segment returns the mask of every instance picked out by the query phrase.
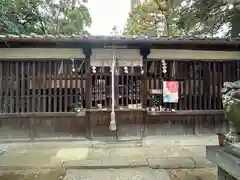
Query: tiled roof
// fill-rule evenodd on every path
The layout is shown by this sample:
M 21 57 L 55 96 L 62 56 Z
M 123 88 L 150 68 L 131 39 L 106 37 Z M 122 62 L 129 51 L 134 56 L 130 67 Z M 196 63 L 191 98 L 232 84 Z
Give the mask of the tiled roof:
M 55 35 L 57 36 L 49 35 L 40 35 L 32 34 L 30 35 L 18 35 L 20 36 L 12 35 L 0 35 L 0 48 L 36 47 L 40 47 L 68 48 L 84 48 L 87 44 L 95 48 L 105 48 L 115 46 L 118 48 L 122 47 L 126 48 L 139 48 L 143 46 L 150 46 L 157 49 L 165 48 L 172 49 L 184 49 L 207 50 L 233 50 L 240 51 L 240 43 L 239 38 L 233 39 L 213 38 L 185 37 L 159 37 L 155 38 L 144 36 L 94 36 L 62 35 Z
M 240 38 L 230 39 L 232 38 L 210 38 L 206 37 L 202 38 L 196 37 L 165 37 L 163 36 L 154 38 L 145 36 L 82 36 L 71 34 L 73 35 L 38 35 L 34 34 L 28 35 L 13 35 L 10 34 L 6 35 L 0 35 L 0 41 L 19 41 L 17 40 L 23 41 L 36 40 L 36 41 L 40 40 L 44 40 L 49 41 L 47 40 L 60 41 L 70 41 L 74 40 L 85 41 L 87 40 L 92 41 L 119 41 L 119 40 L 123 41 L 127 41 L 131 40 L 140 41 L 142 40 L 147 41 L 155 41 L 153 42 L 162 41 L 197 41 L 201 42 L 202 41 L 223 42 L 239 42 Z

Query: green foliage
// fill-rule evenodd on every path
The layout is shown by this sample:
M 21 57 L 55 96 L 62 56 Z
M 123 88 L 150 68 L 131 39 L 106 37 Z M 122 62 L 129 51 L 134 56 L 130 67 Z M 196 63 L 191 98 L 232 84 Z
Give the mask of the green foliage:
M 3 34 L 18 34 L 16 35 L 22 34 L 26 34 L 29 32 L 38 33 L 42 33 L 42 29 L 36 27 L 36 26 L 41 20 L 38 13 L 38 6 L 40 5 L 38 0 L 27 1 L 25 0 L 1 0 L 0 3 L 0 32 Z
M 45 11 L 46 12 L 42 12 L 46 26 L 47 31 L 52 33 L 53 34 L 85 34 L 87 33 L 85 29 L 91 25 L 91 19 L 90 14 L 87 7 L 86 6 L 85 2 L 82 2 L 78 0 L 59 0 L 57 4 L 55 0 L 44 0 L 42 7 Z
M 0 34 L 14 34 L 18 35 L 23 34 L 29 34 L 33 33 L 38 34 L 87 34 L 86 27 L 91 26 L 91 19 L 90 14 L 86 5 L 86 1 L 74 0 L 61 0 L 57 1 L 53 0 L 0 0 Z
M 127 22 L 124 32 L 125 35 L 144 34 L 150 36 L 173 36 L 182 35 L 183 31 L 178 29 L 176 26 L 176 21 L 178 21 L 179 8 L 175 6 L 173 1 L 171 0 L 149 0 L 140 5 L 139 5 L 134 9 L 133 10 L 128 19 Z
M 129 17 L 127 21 L 127 24 L 124 31 L 124 34 L 130 35 L 141 34 L 152 34 L 154 35 L 158 33 L 155 30 L 154 26 L 156 26 L 158 21 L 160 21 L 160 17 L 156 16 L 158 15 L 157 7 L 156 4 L 151 1 L 149 4 L 149 2 L 145 3 L 142 5 L 138 5 L 132 12 Z M 155 17 L 153 16 L 156 15 Z
M 232 18 L 233 13 L 232 15 L 233 9 L 229 9 L 229 2 L 222 0 L 210 0 L 212 1 L 204 0 L 198 0 L 192 1 L 188 0 L 186 4 L 189 6 L 182 7 L 182 9 L 179 15 L 180 17 L 178 24 L 177 24 L 179 28 L 185 30 L 187 29 L 189 33 L 188 35 L 198 35 L 213 36 L 217 33 L 222 29 L 223 25 L 227 25 L 230 26 L 230 22 Z M 226 35 L 226 36 L 229 35 L 229 30 Z
M 176 0 L 150 0 L 138 6 L 132 11 L 127 21 L 127 24 L 125 28 L 124 34 L 128 35 L 139 34 L 144 34 L 156 36 L 156 35 L 163 36 L 167 35 L 170 36 L 208 36 L 212 37 L 224 29 L 227 33 L 222 36 L 229 36 L 232 32 L 232 36 L 236 36 L 240 31 L 240 7 L 238 10 L 235 8 L 231 8 L 229 1 L 221 0 L 187 0 L 182 1 Z

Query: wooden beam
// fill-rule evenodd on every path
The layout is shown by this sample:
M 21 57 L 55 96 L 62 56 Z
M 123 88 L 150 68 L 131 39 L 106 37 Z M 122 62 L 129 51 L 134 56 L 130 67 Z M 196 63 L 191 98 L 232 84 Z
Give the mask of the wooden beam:
M 178 111 L 171 112 L 163 111 L 154 112 L 150 111 L 146 113 L 150 116 L 194 116 L 201 115 L 205 116 L 210 115 L 224 115 L 224 114 L 223 110 L 180 110 Z
M 76 58 L 84 58 L 84 56 L 81 49 L 75 49 L 41 48 L 0 48 L 0 59 L 9 60 L 27 60 L 50 59 L 54 59 L 58 60 Z M 188 50 L 182 50 L 172 49 L 174 50 L 166 49 L 151 49 L 151 52 L 148 57 L 149 60 L 153 59 L 157 59 L 162 60 L 162 59 L 179 60 L 217 60 L 221 61 L 234 60 L 240 60 L 240 51 L 210 51 Z M 141 60 L 141 57 L 139 53 L 139 50 L 135 49 L 116 49 L 116 55 L 120 60 L 120 65 L 122 60 L 127 60 L 137 62 Z M 93 49 L 93 54 L 91 60 L 96 61 L 103 60 L 108 61 L 112 60 L 113 50 L 111 49 Z
M 59 60 L 75 58 L 84 58 L 84 56 L 81 49 L 67 49 L 49 48 L 1 48 L 0 51 L 0 60 L 3 59 L 10 60 L 14 59 L 19 60 L 23 60 L 45 59 L 59 59 Z
M 0 113 L 0 119 L 13 118 L 22 118 L 39 117 L 70 117 L 81 116 L 85 116 L 85 111 L 81 111 L 80 113 L 70 112 L 40 112 L 24 113 Z
M 240 51 L 209 51 L 189 50 L 179 50 L 159 49 L 151 49 L 151 53 L 149 54 L 148 59 L 157 59 L 161 60 L 163 59 L 168 60 L 166 59 L 173 60 L 218 60 L 222 61 L 229 60 L 239 60 L 240 58 Z

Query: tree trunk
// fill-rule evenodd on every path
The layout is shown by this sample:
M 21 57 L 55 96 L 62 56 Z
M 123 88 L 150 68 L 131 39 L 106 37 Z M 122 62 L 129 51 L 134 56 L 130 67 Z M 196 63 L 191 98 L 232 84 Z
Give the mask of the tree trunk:
M 76 5 L 76 0 L 72 0 L 72 9 L 74 9 Z
M 237 1 L 234 6 L 233 11 L 233 16 L 231 21 L 232 27 L 231 33 L 231 37 L 238 37 L 240 34 L 240 19 L 239 21 L 240 17 L 240 1 Z

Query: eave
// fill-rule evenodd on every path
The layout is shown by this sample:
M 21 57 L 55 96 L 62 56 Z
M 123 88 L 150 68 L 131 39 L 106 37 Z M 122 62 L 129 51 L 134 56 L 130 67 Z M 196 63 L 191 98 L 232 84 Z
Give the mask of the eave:
M 138 49 L 143 47 L 147 47 L 153 49 L 178 49 L 201 50 L 228 51 L 240 51 L 240 46 L 239 39 L 230 39 L 214 38 L 216 39 L 208 38 L 191 38 L 169 37 L 149 38 L 140 36 L 136 37 L 136 36 L 125 37 L 121 36 L 84 36 L 39 36 L 35 35 L 29 36 L 17 36 L 7 35 L 1 36 L 0 34 L 0 48 L 56 48 L 82 48 L 86 47 L 97 48 L 107 48 L 115 46 L 117 48 Z

